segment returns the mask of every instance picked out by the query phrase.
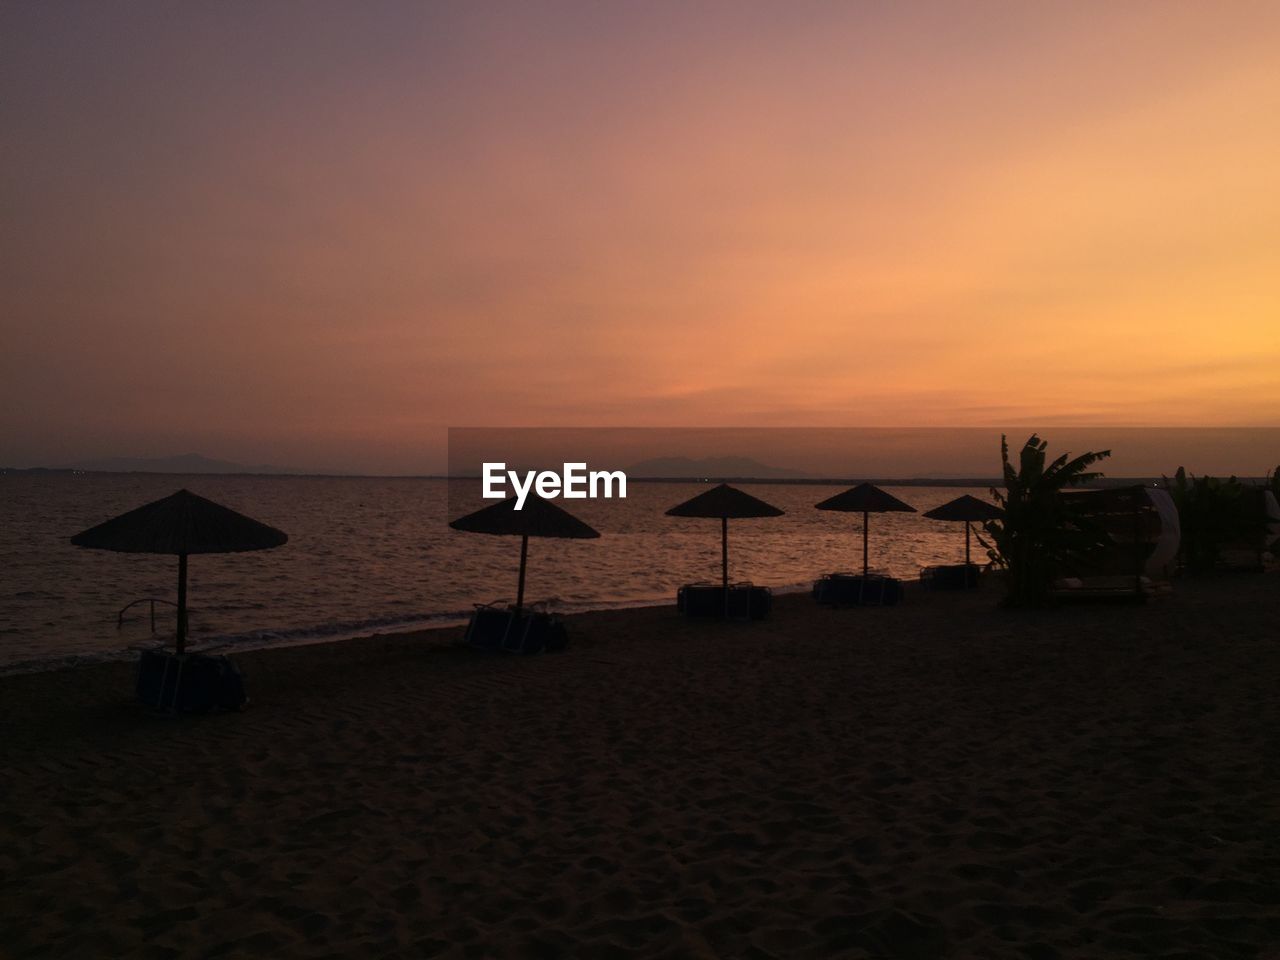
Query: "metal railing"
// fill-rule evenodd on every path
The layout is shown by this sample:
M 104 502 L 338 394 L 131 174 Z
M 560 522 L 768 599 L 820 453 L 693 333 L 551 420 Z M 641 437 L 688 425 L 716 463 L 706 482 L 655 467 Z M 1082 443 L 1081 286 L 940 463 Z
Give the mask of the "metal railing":
M 117 630 L 121 629 L 125 621 L 125 613 L 131 608 L 139 604 L 150 603 L 150 627 L 153 635 L 156 631 L 156 622 L 155 605 L 159 602 L 176 608 L 177 604 L 173 601 L 161 598 L 145 597 L 132 601 L 120 610 L 118 614 Z

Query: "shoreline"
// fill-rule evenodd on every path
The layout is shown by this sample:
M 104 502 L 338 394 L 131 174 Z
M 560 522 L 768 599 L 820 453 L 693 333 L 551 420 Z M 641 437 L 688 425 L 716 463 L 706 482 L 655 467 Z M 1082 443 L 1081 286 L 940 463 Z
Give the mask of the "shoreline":
M 365 622 L 358 626 L 328 625 L 271 631 L 258 631 L 240 635 L 216 636 L 188 643 L 190 653 L 224 654 L 231 656 L 258 650 L 317 646 L 364 640 L 379 636 L 394 636 L 446 630 L 466 625 L 471 614 L 446 612 L 412 620 L 400 625 Z M 109 650 L 94 654 L 70 654 L 43 659 L 0 663 L 0 678 L 53 671 L 82 669 L 105 663 L 136 661 L 139 651 L 168 645 L 158 641 L 153 644 L 134 643 L 127 647 Z M 556 613 L 562 617 L 574 617 L 584 614 L 614 611 L 651 609 L 675 605 L 674 592 L 670 598 L 653 598 L 630 601 L 599 601 L 602 605 Z M 812 583 L 801 583 L 770 588 L 775 596 L 788 596 L 809 591 Z

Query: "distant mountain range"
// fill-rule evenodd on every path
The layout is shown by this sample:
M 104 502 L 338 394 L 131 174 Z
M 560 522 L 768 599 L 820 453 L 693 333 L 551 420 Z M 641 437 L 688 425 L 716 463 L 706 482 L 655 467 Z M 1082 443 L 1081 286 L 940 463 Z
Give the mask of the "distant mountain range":
M 764 482 L 809 484 L 870 482 L 885 486 L 970 486 L 983 487 L 1004 485 L 999 478 L 966 477 L 940 472 L 900 478 L 852 477 L 844 478 L 823 476 L 769 465 L 748 457 L 727 456 L 702 458 L 676 457 L 649 458 L 632 464 L 625 471 L 632 480 L 755 480 Z M 0 466 L 0 472 L 30 473 L 97 472 L 212 475 L 225 474 L 296 476 L 315 475 L 314 471 L 271 465 L 249 465 L 206 457 L 196 452 L 182 455 L 156 458 L 111 457 L 85 460 L 56 467 L 13 468 Z M 1161 477 L 1105 477 L 1093 482 L 1090 486 L 1111 487 L 1137 484 L 1164 486 Z M 1241 477 L 1245 482 L 1262 482 L 1260 478 Z M 334 476 L 361 476 L 348 473 L 328 473 Z
M 296 475 L 304 472 L 296 469 L 267 465 L 247 465 L 210 458 L 194 453 L 157 458 L 138 458 L 112 457 L 88 460 L 66 465 L 56 469 L 95 472 L 126 472 L 180 474 L 253 474 Z
M 629 477 L 644 478 L 689 478 L 706 479 L 741 478 L 764 479 L 804 479 L 811 476 L 801 471 L 771 466 L 750 458 L 729 456 L 694 459 L 686 457 L 666 457 L 646 459 L 632 465 L 626 471 Z

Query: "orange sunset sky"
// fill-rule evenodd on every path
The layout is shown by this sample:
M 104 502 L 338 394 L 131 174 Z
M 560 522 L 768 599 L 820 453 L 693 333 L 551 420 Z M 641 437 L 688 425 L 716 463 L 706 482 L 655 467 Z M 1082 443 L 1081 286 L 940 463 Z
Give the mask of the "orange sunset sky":
M 1037 426 L 1072 425 L 1280 426 L 1280 3 L 862 3 L 54 3 L 0 7 L 1 194 L 0 465 L 28 466 L 110 455 L 154 457 L 193 451 L 246 463 L 376 472 L 428 472 L 443 466 L 446 427 L 493 425 Z

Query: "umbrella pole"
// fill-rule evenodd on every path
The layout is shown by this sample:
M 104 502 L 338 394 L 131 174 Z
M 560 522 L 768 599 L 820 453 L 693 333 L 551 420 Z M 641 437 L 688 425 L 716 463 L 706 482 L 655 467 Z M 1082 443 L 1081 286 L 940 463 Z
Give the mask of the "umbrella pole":
M 863 519 L 863 576 L 865 579 L 868 575 L 868 525 L 869 513 L 864 510 Z
M 175 641 L 175 650 L 178 655 L 184 654 L 187 627 L 187 617 L 186 613 L 187 599 L 187 553 L 179 554 L 179 570 L 177 623 Z
M 722 590 L 724 605 L 724 615 L 727 620 L 729 613 L 728 577 L 727 530 L 727 517 L 722 517 Z
M 970 565 L 971 561 L 970 559 L 971 555 L 970 550 L 970 539 L 971 527 L 970 523 L 966 520 L 966 566 Z
M 527 555 L 528 536 L 524 535 L 522 539 L 518 585 L 518 591 L 515 609 L 515 617 L 519 618 L 522 610 L 524 593 Z

